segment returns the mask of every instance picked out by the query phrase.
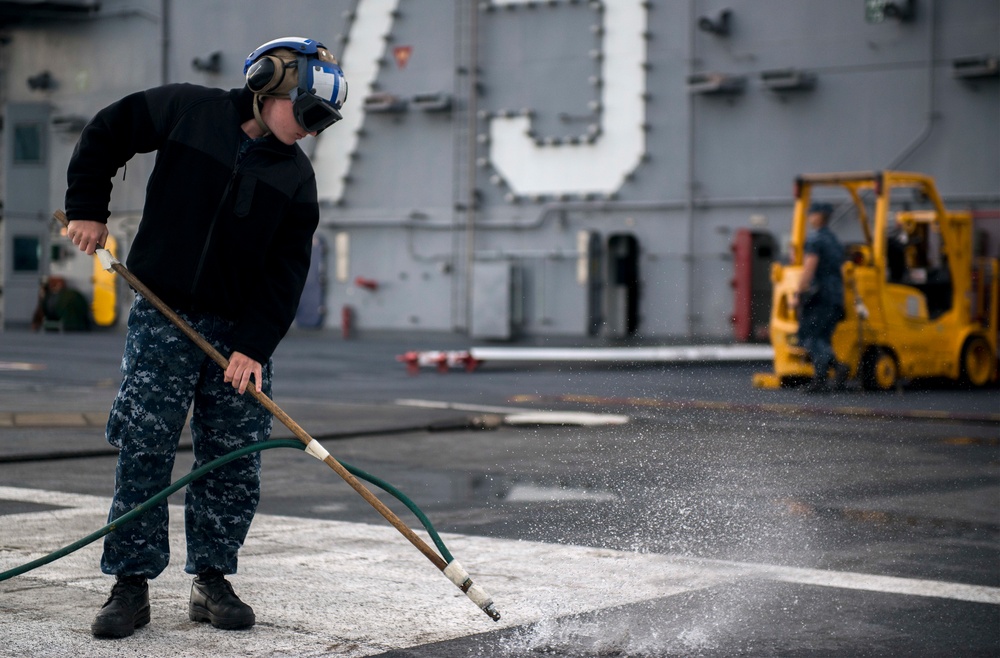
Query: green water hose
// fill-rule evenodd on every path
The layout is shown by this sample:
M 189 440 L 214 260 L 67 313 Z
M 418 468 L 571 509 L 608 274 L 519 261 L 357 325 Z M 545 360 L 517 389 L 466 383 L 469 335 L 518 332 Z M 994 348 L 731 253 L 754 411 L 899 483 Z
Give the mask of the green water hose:
M 299 440 L 270 440 L 244 447 L 208 463 L 190 473 L 112 522 L 91 534 L 54 552 L 30 562 L 0 573 L 0 582 L 7 580 L 64 557 L 97 540 L 144 513 L 190 483 L 202 477 L 219 466 L 252 453 L 277 448 L 292 448 L 304 450 L 306 446 Z M 446 562 L 452 563 L 454 559 L 427 517 L 412 500 L 391 484 L 344 462 L 340 462 L 343 467 L 356 477 L 364 480 L 382 489 L 404 504 L 419 520 L 430 536 Z

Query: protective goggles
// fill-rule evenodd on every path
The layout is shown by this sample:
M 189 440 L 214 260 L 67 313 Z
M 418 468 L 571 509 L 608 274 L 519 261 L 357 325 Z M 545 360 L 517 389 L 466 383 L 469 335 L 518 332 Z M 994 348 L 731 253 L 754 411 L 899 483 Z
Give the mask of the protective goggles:
M 343 118 L 339 110 L 347 96 L 347 83 L 338 65 L 313 59 L 299 58 L 299 86 L 290 92 L 295 117 L 302 128 L 309 132 L 320 132 Z
M 293 89 L 290 95 L 293 105 L 293 113 L 300 126 L 308 133 L 318 133 L 342 119 L 342 114 L 334 107 L 311 92 L 304 92 L 298 89 Z

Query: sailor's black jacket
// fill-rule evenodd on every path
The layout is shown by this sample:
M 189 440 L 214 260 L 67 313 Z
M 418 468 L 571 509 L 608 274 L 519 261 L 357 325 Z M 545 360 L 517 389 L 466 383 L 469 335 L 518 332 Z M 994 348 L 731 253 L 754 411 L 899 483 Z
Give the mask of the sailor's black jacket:
M 69 220 L 107 221 L 113 175 L 137 153 L 158 153 L 147 186 L 143 215 L 128 253 L 126 266 L 157 295 L 175 309 L 214 313 L 235 323 L 232 349 L 266 363 L 293 320 L 308 271 L 312 237 L 319 220 L 315 176 L 309 160 L 297 145 L 285 145 L 271 135 L 236 164 L 241 145 L 247 139 L 240 126 L 252 116 L 252 96 L 246 88 L 227 91 L 186 84 L 170 84 L 129 95 L 100 111 L 84 129 L 68 167 L 66 211 Z

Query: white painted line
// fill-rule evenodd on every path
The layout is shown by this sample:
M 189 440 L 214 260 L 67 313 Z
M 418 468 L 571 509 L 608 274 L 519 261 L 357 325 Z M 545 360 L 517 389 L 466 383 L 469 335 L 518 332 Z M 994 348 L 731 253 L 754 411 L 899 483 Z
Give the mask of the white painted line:
M 321 201 L 335 202 L 343 196 L 347 177 L 354 161 L 349 155 L 357 150 L 360 130 L 365 119 L 364 99 L 375 90 L 388 39 L 392 31 L 398 0 L 366 0 L 354 4 L 353 18 L 345 20 L 350 30 L 341 58 L 348 80 L 351 100 L 345 107 L 337 133 L 328 132 L 316 137 L 315 149 L 311 157 Z M 332 48 L 336 45 L 327 41 L 326 45 Z
M 532 408 L 517 407 L 509 407 L 465 404 L 430 400 L 412 399 L 397 399 L 393 402 L 400 406 L 409 406 L 421 408 L 438 409 L 450 409 L 454 410 L 501 414 L 534 412 Z
M 943 598 L 987 604 L 1000 605 L 1000 588 L 967 584 L 849 572 L 835 571 L 765 564 L 678 557 L 678 561 L 687 561 L 707 567 L 716 566 L 720 568 L 744 570 L 746 574 L 773 581 L 913 596 Z
M 12 362 L 0 361 L 0 371 L 25 371 L 42 370 L 46 369 L 46 365 L 44 364 L 21 362 Z
M 538 411 L 509 414 L 504 418 L 504 422 L 509 425 L 564 425 L 587 426 L 602 426 L 626 424 L 629 420 L 629 416 L 614 414 L 600 414 L 584 412 Z
M 85 509 L 90 509 L 109 506 L 110 500 L 103 497 L 28 488 L 0 486 L 0 499 L 6 500 Z
M 492 622 L 388 525 L 338 522 L 258 514 L 241 555 L 240 573 L 232 579 L 238 593 L 255 607 L 259 624 L 249 633 L 224 633 L 187 621 L 186 608 L 191 579 L 181 570 L 184 557 L 182 509 L 171 507 L 171 547 L 175 562 L 151 584 L 152 623 L 129 639 L 100 643 L 89 636 L 89 624 L 106 597 L 112 580 L 99 574 L 100 541 L 54 563 L 0 584 L 4 613 L 0 618 L 5 656 L 87 655 L 99 658 L 126 655 L 183 655 L 197 645 L 200 655 L 238 656 L 325 655 L 362 656 L 415 645 L 464 637 L 500 628 L 524 625 L 754 579 L 1000 605 L 1000 588 L 866 574 L 692 558 L 526 541 L 446 534 L 442 538 L 478 584 L 490 592 L 502 617 L 499 623 Z M 66 505 L 69 510 L 0 516 L 0 572 L 77 540 L 104 525 L 108 502 L 105 498 L 0 486 L 0 499 Z
M 912 596 L 923 596 L 1000 605 L 1000 588 L 920 579 L 914 579 L 845 572 L 837 572 L 790 567 L 777 567 L 769 565 L 754 565 L 759 573 L 772 580 L 847 589 L 852 589 Z
M 619 425 L 629 422 L 630 417 L 618 414 L 603 414 L 587 412 L 542 411 L 524 408 L 477 405 L 414 399 L 397 399 L 394 404 L 422 408 L 445 409 L 501 414 L 505 415 L 504 422 L 509 425 L 561 425 L 594 426 Z
M 693 346 L 613 348 L 555 348 L 533 347 L 473 347 L 469 349 L 471 357 L 483 361 L 517 361 L 540 362 L 570 361 L 585 362 L 636 362 L 771 361 L 774 356 L 773 348 L 769 345 L 738 344 L 734 345 L 715 345 Z
M 609 194 L 619 190 L 629 172 L 639 166 L 646 150 L 645 113 L 647 42 L 643 37 L 647 30 L 647 9 L 644 3 L 618 1 L 601 3 L 600 27 L 602 34 L 599 47 L 591 54 L 599 59 L 598 92 L 600 96 L 600 119 L 593 124 L 594 139 L 556 145 L 538 144 L 531 135 L 532 121 L 531 116 L 493 116 L 489 126 L 489 156 L 492 165 L 515 194 L 589 193 L 594 192 Z M 535 4 L 529 0 L 493 0 L 496 7 Z

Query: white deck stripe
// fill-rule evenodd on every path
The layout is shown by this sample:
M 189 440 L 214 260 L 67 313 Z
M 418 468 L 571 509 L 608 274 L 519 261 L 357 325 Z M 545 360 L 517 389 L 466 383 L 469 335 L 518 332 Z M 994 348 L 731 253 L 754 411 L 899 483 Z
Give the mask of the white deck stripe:
M 400 406 L 409 406 L 421 408 L 448 409 L 486 413 L 504 414 L 506 423 L 510 425 L 567 425 L 596 426 L 625 424 L 630 420 L 629 416 L 618 414 L 566 411 L 549 411 L 521 408 L 464 404 L 414 399 L 398 399 L 393 402 Z
M 408 406 L 421 408 L 438 409 L 450 409 L 454 410 L 501 414 L 534 412 L 536 410 L 529 407 L 514 407 L 466 404 L 440 401 L 416 399 L 395 399 L 394 404 L 401 406 Z
M 726 345 L 601 348 L 493 347 L 472 347 L 469 351 L 473 358 L 483 361 L 517 361 L 540 362 L 567 361 L 588 362 L 669 362 L 710 361 L 769 361 L 774 359 L 774 349 L 769 345 L 735 344 Z
M 491 621 L 391 527 L 258 514 L 243 552 L 240 574 L 233 579 L 238 592 L 254 604 L 260 622 L 251 634 L 217 633 L 186 621 L 186 599 L 190 585 L 180 566 L 184 555 L 181 508 L 171 507 L 171 533 L 174 564 L 152 584 L 153 625 L 122 643 L 93 642 L 88 632 L 93 613 L 103 601 L 111 580 L 98 574 L 99 541 L 54 563 L 0 584 L 5 613 L 0 616 L 0 634 L 12 656 L 59 655 L 115 656 L 144 648 L 148 653 L 181 654 L 197 645 L 208 655 L 263 656 L 280 654 L 318 655 L 328 651 L 354 656 L 466 636 L 495 629 L 665 597 L 717 585 L 757 579 L 916 596 L 936 597 L 1000 605 L 1000 588 L 864 574 L 712 560 L 463 535 L 444 535 L 444 540 L 477 582 L 492 596 L 502 617 L 499 624 Z M 0 570 L 6 570 L 83 537 L 103 525 L 108 501 L 99 497 L 0 486 L 1 499 L 71 506 L 70 510 L 0 516 Z

